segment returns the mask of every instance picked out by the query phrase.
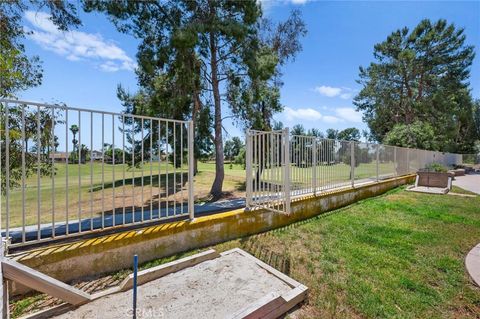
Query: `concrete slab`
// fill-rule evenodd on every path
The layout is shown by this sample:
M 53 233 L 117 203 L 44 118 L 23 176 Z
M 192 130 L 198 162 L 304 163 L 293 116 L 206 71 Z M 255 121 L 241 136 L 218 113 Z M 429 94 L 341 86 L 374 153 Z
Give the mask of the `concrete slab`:
M 438 194 L 442 195 L 447 193 L 448 192 L 448 188 L 429 187 L 423 186 L 410 186 L 412 187 L 407 187 L 407 191 L 417 192 L 424 193 L 434 194 Z
M 468 174 L 464 176 L 456 176 L 454 182 L 453 180 L 453 185 L 475 193 L 480 194 L 480 174 Z
M 307 288 L 301 284 L 281 273 L 240 249 L 234 249 L 223 253 L 219 257 L 167 275 L 138 287 L 137 317 L 188 319 L 193 318 L 259 318 L 277 318 L 303 300 L 306 296 Z M 53 318 L 99 318 L 103 319 L 132 317 L 132 290 L 105 296 Z

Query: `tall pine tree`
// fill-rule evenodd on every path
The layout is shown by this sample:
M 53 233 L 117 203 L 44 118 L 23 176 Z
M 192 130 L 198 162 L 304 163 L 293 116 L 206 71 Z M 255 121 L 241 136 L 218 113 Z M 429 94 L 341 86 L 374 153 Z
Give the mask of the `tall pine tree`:
M 141 40 L 137 56 L 139 67 L 137 71 L 140 91 L 132 97 L 122 90 L 118 91 L 129 112 L 184 119 L 193 119 L 195 123 L 197 146 L 206 146 L 209 138 L 214 143 L 215 153 L 216 173 L 211 190 L 212 197 L 217 198 L 222 195 L 224 175 L 223 123 L 225 110 L 222 106 L 229 106 L 234 116 L 245 122 L 256 116 L 260 102 L 263 106 L 263 114 L 259 120 L 251 120 L 248 126 L 260 126 L 271 119 L 274 112 L 281 110 L 278 91 L 274 80 L 280 76 L 277 66 L 295 55 L 299 47 L 298 37 L 304 34 L 304 28 L 298 13 L 295 18 L 298 33 L 289 35 L 290 45 L 284 45 L 286 39 L 274 34 L 269 38 L 263 36 L 261 26 L 261 5 L 255 0 L 232 1 L 226 0 L 176 1 L 118 1 L 114 2 L 98 1 L 87 1 L 84 6 L 88 10 L 98 10 L 106 13 L 119 30 L 133 35 Z M 248 103 L 240 103 L 239 95 L 249 96 Z M 290 25 L 284 25 L 284 31 L 292 30 Z
M 470 152 L 476 137 L 473 119 L 473 103 L 468 87 L 470 69 L 474 56 L 474 46 L 467 45 L 464 30 L 442 20 L 434 22 L 423 20 L 411 31 L 406 27 L 389 35 L 385 41 L 374 46 L 374 56 L 376 60 L 366 68 L 360 67 L 360 83 L 363 87 L 359 94 L 355 97 L 354 102 L 358 109 L 364 112 L 364 119 L 367 123 L 374 138 L 381 142 L 396 125 L 410 125 L 414 123 L 421 128 L 421 122 L 434 128 L 437 141 L 431 145 L 438 145 L 441 151 Z

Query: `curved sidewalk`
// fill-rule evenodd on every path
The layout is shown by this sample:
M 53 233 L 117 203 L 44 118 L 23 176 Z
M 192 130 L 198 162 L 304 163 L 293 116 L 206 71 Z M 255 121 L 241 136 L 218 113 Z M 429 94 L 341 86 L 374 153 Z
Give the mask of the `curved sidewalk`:
M 453 185 L 460 187 L 464 189 L 475 193 L 480 194 L 480 174 L 468 174 L 464 176 L 456 176 L 454 182 L 453 180 Z
M 477 286 L 480 286 L 480 243 L 479 243 L 468 253 L 465 259 L 465 264 L 467 271 L 474 282 Z

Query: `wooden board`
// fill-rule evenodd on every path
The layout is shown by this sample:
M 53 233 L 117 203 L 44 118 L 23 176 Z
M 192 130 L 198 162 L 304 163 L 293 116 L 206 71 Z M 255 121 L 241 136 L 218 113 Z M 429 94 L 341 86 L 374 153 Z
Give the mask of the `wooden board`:
M 9 318 L 9 308 L 8 289 L 8 285 L 5 279 L 3 274 L 2 267 L 0 267 L 0 278 L 2 286 L 0 290 L 1 305 L 0 312 L 0 318 L 5 319 Z M 4 244 L 3 239 L 0 235 L 0 261 L 3 261 L 5 259 L 4 254 Z
M 14 281 L 31 288 L 57 298 L 74 305 L 79 305 L 87 302 L 91 300 L 91 295 L 37 271 L 15 261 L 4 258 L 1 263 L 4 278 Z
M 269 313 L 273 311 L 284 304 L 284 299 L 277 293 L 273 292 L 266 295 L 262 298 L 233 314 L 229 319 L 251 319 L 262 318 Z
M 306 299 L 308 292 L 308 288 L 295 280 L 239 248 L 234 248 L 234 249 L 224 252 L 220 255 L 225 255 L 234 252 L 238 253 L 254 261 L 259 266 L 274 276 L 288 284 L 293 289 L 288 292 L 278 296 L 278 294 L 272 293 L 267 295 L 256 302 L 247 306 L 233 315 L 231 319 L 249 319 L 254 318 L 271 319 L 275 319 L 283 315 L 291 309 Z

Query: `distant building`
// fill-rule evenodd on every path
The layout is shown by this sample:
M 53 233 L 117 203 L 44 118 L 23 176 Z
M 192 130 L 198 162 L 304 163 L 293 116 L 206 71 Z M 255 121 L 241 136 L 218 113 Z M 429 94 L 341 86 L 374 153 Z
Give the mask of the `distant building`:
M 67 160 L 69 156 L 69 153 L 67 152 L 51 152 L 49 155 L 49 159 L 54 161 L 57 162 L 65 163 Z
M 95 160 L 101 161 L 102 159 L 102 153 L 101 151 L 93 150 L 90 155 L 92 160 L 97 161 Z

